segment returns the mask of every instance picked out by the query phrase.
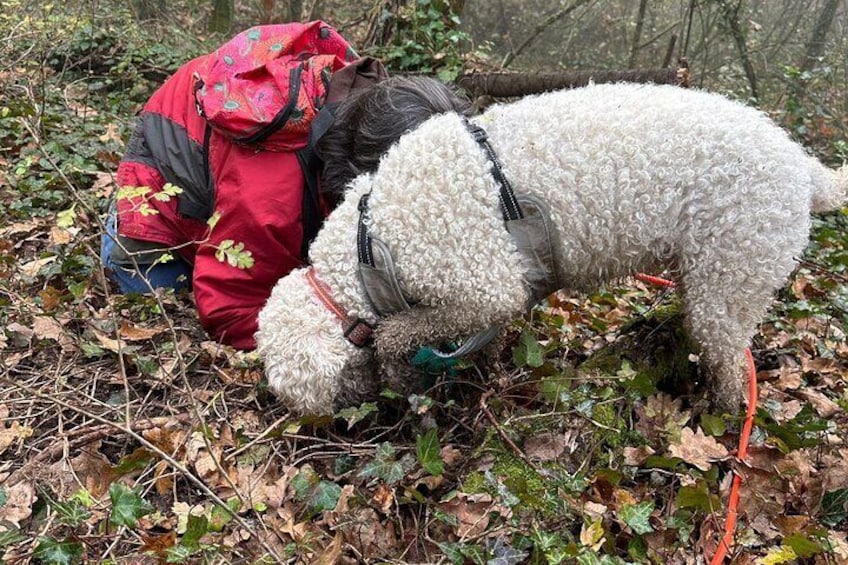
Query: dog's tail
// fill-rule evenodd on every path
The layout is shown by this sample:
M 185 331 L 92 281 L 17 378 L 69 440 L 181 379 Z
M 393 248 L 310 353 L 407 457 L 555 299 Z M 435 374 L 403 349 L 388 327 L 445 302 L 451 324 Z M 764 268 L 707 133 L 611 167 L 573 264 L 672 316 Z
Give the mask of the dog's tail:
M 848 163 L 837 170 L 829 169 L 822 167 L 824 171 L 822 182 L 819 182 L 815 192 L 812 198 L 812 212 L 825 212 L 837 209 L 848 204 Z

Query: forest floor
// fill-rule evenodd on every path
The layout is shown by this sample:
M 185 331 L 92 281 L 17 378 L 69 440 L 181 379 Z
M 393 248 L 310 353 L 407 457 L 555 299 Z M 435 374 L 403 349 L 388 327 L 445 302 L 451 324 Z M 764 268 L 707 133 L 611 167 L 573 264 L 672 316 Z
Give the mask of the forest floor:
M 809 250 L 760 327 L 752 346 L 760 392 L 747 458 L 734 458 L 743 417 L 709 412 L 695 356 L 687 347 L 674 293 L 632 280 L 582 296 L 558 294 L 512 326 L 502 358 L 483 369 L 468 360 L 452 374 L 437 376 L 424 395 L 385 390 L 379 399 L 325 418 L 295 418 L 267 390 L 258 358 L 214 343 L 201 331 L 191 294 L 117 295 L 99 265 L 99 241 L 107 202 L 117 189 L 112 178 L 137 110 L 175 58 L 152 47 L 131 56 L 114 42 L 112 67 L 80 77 L 66 59 L 4 67 L 0 79 L 13 95 L 0 100 L 0 552 L 6 563 L 498 563 L 700 563 L 714 555 L 723 531 L 732 477 L 742 476 L 738 525 L 730 552 L 736 564 L 848 563 L 848 284 L 848 213 L 817 217 Z

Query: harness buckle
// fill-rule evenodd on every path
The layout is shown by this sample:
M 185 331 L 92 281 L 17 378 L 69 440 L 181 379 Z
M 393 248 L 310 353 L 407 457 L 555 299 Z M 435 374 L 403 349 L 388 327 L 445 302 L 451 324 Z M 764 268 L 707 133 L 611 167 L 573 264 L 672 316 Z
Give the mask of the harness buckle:
M 375 326 L 362 318 L 356 318 L 343 332 L 344 337 L 354 345 L 358 347 L 363 347 L 369 344 L 373 338 L 373 333 L 375 329 Z
M 466 127 L 473 138 L 477 143 L 483 143 L 487 141 L 488 137 L 486 131 L 481 127 L 473 123 L 468 120 L 465 120 Z

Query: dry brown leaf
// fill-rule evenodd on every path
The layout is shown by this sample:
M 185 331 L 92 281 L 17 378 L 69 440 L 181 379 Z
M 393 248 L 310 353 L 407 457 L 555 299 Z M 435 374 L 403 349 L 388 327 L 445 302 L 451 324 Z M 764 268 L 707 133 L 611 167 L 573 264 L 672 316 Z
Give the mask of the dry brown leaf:
M 112 338 L 103 333 L 98 330 L 92 330 L 95 336 L 102 347 L 115 353 L 119 353 L 128 346 L 124 341 Z
M 811 372 L 819 374 L 828 374 L 841 372 L 841 369 L 835 360 L 821 357 L 815 358 L 810 358 L 805 356 L 801 358 L 801 367 L 804 372 Z
M 354 510 L 352 514 L 347 514 L 337 527 L 343 534 L 347 543 L 354 547 L 359 554 L 375 559 L 386 557 L 396 558 L 401 552 L 394 522 L 390 520 L 383 522 L 375 510 L 369 507 L 359 507 Z
M 647 459 L 647 458 L 656 453 L 650 446 L 646 445 L 645 446 L 635 447 L 624 447 L 624 464 L 631 466 L 641 466 Z
M 20 522 L 31 515 L 33 503 L 35 502 L 36 498 L 34 486 L 28 482 L 20 482 L 10 486 L 4 486 L 6 493 L 6 501 L 5 505 L 0 506 L 0 522 L 8 522 L 20 528 Z
M 819 416 L 823 418 L 830 418 L 842 410 L 840 406 L 828 398 L 823 394 L 817 391 L 809 389 L 800 389 L 796 393 L 811 404 Z
M 50 241 L 51 245 L 67 245 L 73 240 L 74 234 L 71 230 L 52 225 L 50 232 Z
M 615 489 L 613 493 L 613 499 L 617 507 L 621 508 L 621 507 L 630 505 L 634 505 L 638 503 L 637 499 L 633 495 L 631 492 L 625 489 Z
M 774 472 L 767 472 L 746 468 L 739 492 L 739 513 L 750 516 L 762 514 L 769 520 L 773 520 L 784 513 L 786 498 L 782 481 L 776 479 Z
M 688 426 L 682 429 L 680 441 L 670 443 L 669 450 L 671 456 L 676 457 L 704 471 L 710 468 L 712 460 L 719 460 L 728 457 L 728 450 L 711 436 L 706 436 L 699 427 L 695 433 Z
M 280 531 L 288 535 L 296 542 L 304 538 L 308 531 L 308 522 L 303 522 L 295 523 L 295 514 L 290 501 L 286 501 L 277 511 L 277 515 L 281 518 L 283 523 L 279 527 Z
M 446 444 L 441 448 L 440 453 L 440 457 L 446 467 L 450 467 L 454 465 L 457 461 L 461 460 L 462 456 L 462 451 L 456 448 L 450 444 Z
M 524 444 L 524 452 L 529 459 L 542 462 L 553 461 L 559 458 L 565 451 L 570 438 L 570 434 L 557 434 L 549 432 L 545 432 L 536 436 L 528 438 Z
M 43 316 L 38 316 L 33 318 L 32 329 L 35 336 L 39 339 L 48 339 L 56 341 L 60 343 L 65 340 L 69 339 L 62 324 L 54 318 Z
M 6 237 L 14 235 L 29 233 L 40 227 L 43 223 L 43 221 L 35 220 L 22 222 L 17 222 L 0 229 L 0 237 Z
M 123 145 L 123 141 L 118 127 L 115 123 L 110 123 L 106 125 L 105 131 L 102 135 L 98 136 L 99 142 L 106 143 L 110 141 L 114 141 L 122 145 Z
M 585 516 L 589 517 L 593 521 L 604 516 L 608 510 L 607 506 L 603 504 L 590 501 L 586 501 L 583 505 L 582 511 Z
M 36 278 L 43 267 L 55 261 L 57 259 L 56 255 L 44 258 L 30 261 L 19 266 L 19 272 L 26 277 L 31 279 Z
M 76 475 L 84 484 L 86 488 L 95 498 L 99 498 L 105 494 L 114 478 L 114 473 L 110 462 L 103 454 L 99 452 L 100 441 L 85 447 L 78 456 L 70 460 L 71 467 Z
M 335 565 L 341 556 L 344 540 L 342 532 L 336 532 L 332 542 L 320 553 L 315 556 L 311 562 L 317 565 Z
M 11 445 L 15 442 L 21 440 L 21 441 L 33 435 L 33 430 L 31 427 L 22 425 L 17 421 L 13 421 L 8 428 L 0 424 L 0 455 Z
M 128 342 L 133 341 L 147 340 L 167 330 L 167 327 L 162 326 L 150 328 L 146 328 L 134 325 L 123 319 L 118 333 L 120 338 Z
M 784 537 L 801 532 L 809 525 L 811 519 L 809 516 L 793 515 L 780 515 L 774 518 L 774 524 L 780 531 L 782 536 Z
M 107 172 L 97 172 L 95 175 L 95 180 L 91 185 L 90 190 L 99 196 L 105 198 L 109 197 L 113 193 L 115 186 L 112 174 Z
M 674 398 L 665 393 L 658 393 L 647 398 L 645 404 L 637 406 L 637 412 L 638 420 L 636 424 L 637 429 L 647 438 L 655 438 L 659 435 L 667 436 L 672 440 L 679 438 L 682 427 L 691 419 L 691 411 L 682 409 L 682 399 Z
M 140 532 L 142 544 L 138 551 L 142 553 L 151 553 L 158 557 L 163 563 L 167 555 L 167 550 L 176 544 L 176 532 L 170 531 L 163 534 L 148 534 L 144 532 Z
M 349 505 L 349 500 L 355 496 L 355 489 L 353 485 L 349 484 L 343 486 L 336 506 L 333 511 L 334 514 L 339 514 L 347 512 L 350 510 Z
M 819 469 L 822 475 L 823 487 L 826 492 L 832 491 L 848 487 L 848 449 L 841 449 L 835 454 L 828 454 L 822 457 L 822 464 Z
M 494 502 L 491 496 L 487 494 L 477 494 L 469 495 L 457 492 L 454 498 L 439 505 L 441 510 L 457 518 L 458 522 L 455 533 L 462 538 L 475 537 L 483 533 L 489 525 L 489 518 L 495 511 L 505 518 L 509 518 L 512 514 L 510 509 Z
M 802 372 L 796 368 L 788 367 L 781 367 L 778 371 L 778 378 L 774 385 L 778 390 L 795 390 L 802 386 L 804 383 L 802 376 Z
M 373 500 L 384 514 L 389 514 L 394 503 L 395 499 L 394 491 L 395 490 L 381 482 L 373 496 Z

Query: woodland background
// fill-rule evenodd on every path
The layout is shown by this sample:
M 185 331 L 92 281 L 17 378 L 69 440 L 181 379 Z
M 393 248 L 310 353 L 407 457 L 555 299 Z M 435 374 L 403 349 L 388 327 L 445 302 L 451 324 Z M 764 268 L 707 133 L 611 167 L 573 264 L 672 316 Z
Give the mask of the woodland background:
M 749 456 L 743 464 L 733 458 L 741 417 L 706 412 L 674 295 L 630 280 L 589 295 L 556 295 L 511 327 L 510 343 L 491 375 L 469 361 L 450 374 L 435 376 L 427 394 L 409 396 L 387 389 L 379 400 L 321 419 L 294 419 L 267 393 L 257 359 L 210 342 L 198 325 L 190 295 L 166 293 L 150 297 L 116 295 L 98 264 L 98 241 L 115 171 L 142 103 L 185 60 L 212 49 L 233 33 L 258 23 L 318 18 L 331 22 L 365 53 L 385 59 L 392 72 L 424 72 L 448 81 L 512 70 L 511 84 L 528 92 L 540 75 L 561 81 L 601 76 L 601 72 L 675 67 L 686 57 L 692 86 L 726 94 L 761 108 L 825 162 L 836 166 L 848 158 L 848 3 L 843 0 L 497 0 L 289 1 L 165 0 L 37 2 L 0 0 L 0 552 L 7 563 L 370 563 L 701 563 L 714 554 L 723 525 L 732 474 L 743 475 L 734 563 L 848 563 L 848 370 L 845 212 L 818 217 L 802 264 L 778 296 L 753 345 L 761 394 Z M 472 93 L 480 107 L 500 99 L 485 87 Z

